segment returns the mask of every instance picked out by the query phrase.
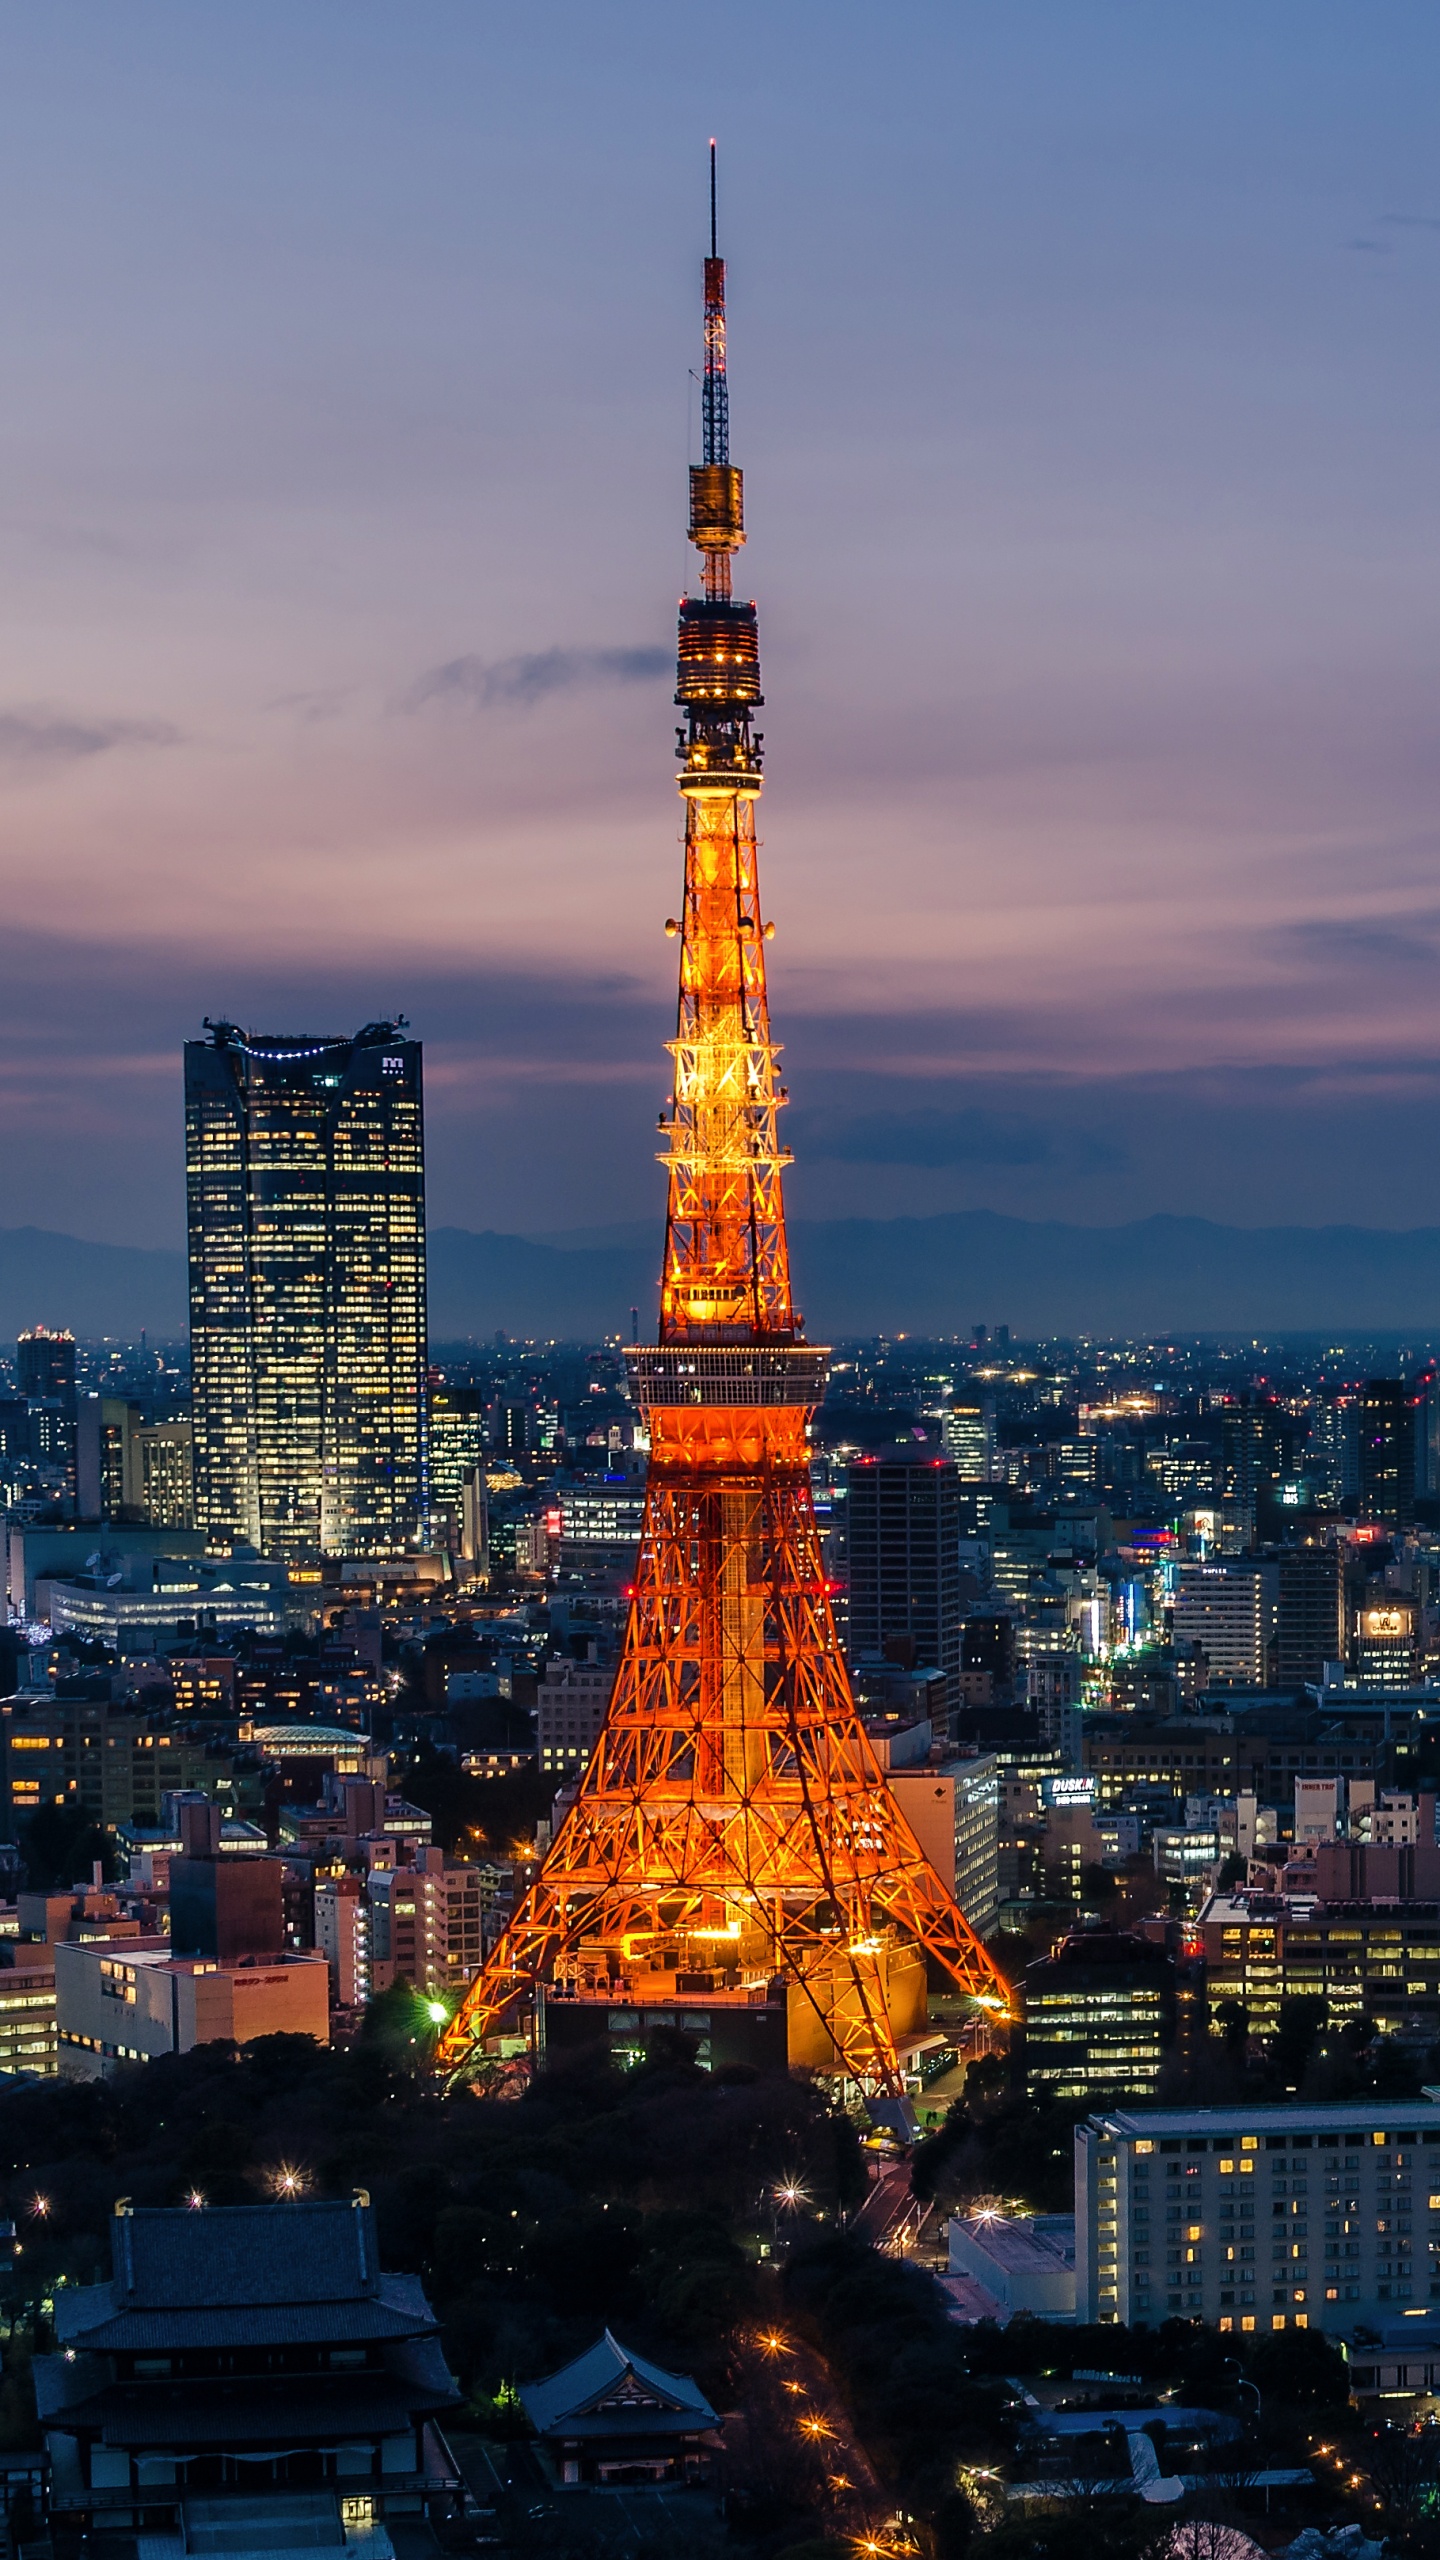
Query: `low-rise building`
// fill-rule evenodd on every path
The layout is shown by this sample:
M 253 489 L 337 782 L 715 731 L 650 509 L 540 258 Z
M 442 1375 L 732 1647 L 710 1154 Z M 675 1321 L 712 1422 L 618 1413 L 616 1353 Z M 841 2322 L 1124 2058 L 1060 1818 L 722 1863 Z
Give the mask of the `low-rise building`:
M 89 2080 L 108 2077 L 117 2066 L 220 2041 L 246 2042 L 273 2034 L 306 2034 L 323 2044 L 329 2037 L 328 1973 L 323 1955 L 307 1954 L 224 1963 L 204 1957 L 175 1957 L 168 1939 L 56 1943 L 54 1949 L 59 2073 L 63 2078 Z
M 1059 2323 L 1073 2323 L 1076 2315 L 1075 2217 L 1058 2215 L 1012 2217 L 993 2211 L 954 2217 L 947 2228 L 949 2273 L 980 2289 L 985 2301 L 968 2306 L 967 2316 L 993 2318 L 1002 2327 L 1019 2314 Z
M 704 2478 L 719 2441 L 717 2415 L 690 2376 L 671 2373 L 631 2353 L 607 2331 L 592 2349 L 551 2377 L 521 2386 L 520 2400 L 538 2436 L 551 2448 L 564 2486 L 618 2482 L 698 2482 Z
M 1102 2112 L 1077 2129 L 1075 2141 L 1077 2319 L 1142 2325 L 1181 2315 L 1246 2333 L 1312 2326 L 1338 2331 L 1440 2298 L 1440 2107 L 1424 2101 Z

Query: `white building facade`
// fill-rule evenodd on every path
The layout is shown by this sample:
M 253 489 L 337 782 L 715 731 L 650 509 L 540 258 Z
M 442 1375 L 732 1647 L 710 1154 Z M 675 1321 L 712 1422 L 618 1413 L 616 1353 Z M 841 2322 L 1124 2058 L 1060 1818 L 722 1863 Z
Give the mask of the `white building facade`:
M 1440 2302 L 1440 2106 L 1423 2101 L 1183 2110 L 1150 2108 L 1093 2115 L 1075 2134 L 1077 2319 L 1142 2326 L 1179 2315 L 1199 2318 L 1224 2330 L 1262 2333 L 1309 2326 L 1336 2331 Z

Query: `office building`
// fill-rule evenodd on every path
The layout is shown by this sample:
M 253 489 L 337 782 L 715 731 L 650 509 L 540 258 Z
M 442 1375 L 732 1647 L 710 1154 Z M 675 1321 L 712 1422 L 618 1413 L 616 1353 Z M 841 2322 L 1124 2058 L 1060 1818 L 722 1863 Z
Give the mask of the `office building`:
M 1342 1564 L 1337 1547 L 1305 1545 L 1281 1549 L 1276 1566 L 1276 1678 L 1281 1687 L 1320 1683 L 1327 1664 L 1345 1660 L 1345 1612 Z
M 1231 2003 L 1243 2011 L 1248 2035 L 1264 2045 L 1279 2031 L 1283 2003 L 1298 1999 L 1323 2001 L 1325 2027 L 1332 2031 L 1358 2019 L 1418 2050 L 1440 2038 L 1440 1852 L 1433 1845 L 1320 1842 L 1296 1870 L 1296 1893 L 1233 1892 L 1212 1894 L 1199 1915 L 1211 2016 Z
M 1028 1966 L 1024 1980 L 1026 2092 L 1073 2100 L 1093 2095 L 1153 2099 L 1175 2026 L 1176 1990 L 1173 1959 L 1160 1947 L 1121 1931 L 1095 1928 L 1073 1932 L 1051 1955 Z
M 185 1048 L 195 1519 L 213 1549 L 246 1540 L 268 1557 L 395 1556 L 423 1541 L 429 1505 L 426 1441 L 426 1292 L 421 1049 L 392 1022 L 375 1022 L 351 1039 L 254 1038 L 225 1023 Z
M 1401 1379 L 1376 1378 L 1365 1381 L 1353 1407 L 1356 1442 L 1356 1500 L 1361 1519 L 1395 1531 L 1414 1526 L 1417 1461 L 1417 1413 L 1423 1414 L 1426 1398 Z
M 1206 1714 L 1162 1722 L 1138 1717 L 1086 1716 L 1082 1738 L 1083 1772 L 1096 1780 L 1096 1798 L 1103 1810 L 1119 1809 L 1135 1788 L 1185 1797 L 1195 1794 L 1223 1797 L 1250 1791 L 1265 1805 L 1291 1800 L 1297 1778 L 1341 1774 L 1347 1781 L 1372 1780 L 1385 1763 L 1387 1746 L 1374 1721 L 1361 1732 L 1291 1713 L 1288 1700 L 1282 1713 L 1257 1714 L 1252 1724 L 1243 1714 Z
M 463 1515 L 466 1480 L 471 1471 L 483 1467 L 485 1452 L 485 1397 L 479 1389 L 448 1385 L 433 1377 L 429 1389 L 429 1458 L 431 1499 L 436 1511 L 447 1511 L 458 1525 Z
M 959 1552 L 958 1474 L 954 1460 L 935 1457 L 927 1448 L 898 1446 L 877 1458 L 861 1459 L 846 1469 L 849 1653 L 852 1664 L 885 1657 L 910 1665 L 935 1665 L 944 1675 L 947 1712 L 953 1718 L 961 1702 L 962 1603 Z
M 21 1333 L 16 1346 L 16 1377 L 18 1393 L 28 1406 L 30 1458 L 63 1473 L 69 1495 L 75 1493 L 76 1347 L 73 1335 L 64 1330 L 50 1330 L 42 1324 Z
M 1261 1688 L 1266 1682 L 1269 1647 L 1274 1632 L 1278 1593 L 1278 1570 L 1274 1565 L 1229 1558 L 1202 1563 L 1185 1563 L 1179 1568 L 1173 1609 L 1173 1641 L 1179 1651 L 1202 1650 L 1214 1681 Z
M 1291 2327 L 1337 2330 L 1382 2317 L 1388 2305 L 1425 2305 L 1440 2286 L 1440 2173 L 1440 2107 L 1413 2101 L 1097 2112 L 1075 2134 L 1077 2320 L 1145 2325 L 1181 2314 L 1235 2332 L 1273 2333 Z
M 1373 1597 L 1356 1613 L 1354 1657 L 1355 1677 L 1366 1688 L 1409 1690 L 1420 1676 L 1421 1653 L 1419 1613 L 1413 1603 L 1388 1593 L 1381 1597 Z
M 942 1447 L 955 1464 L 958 1477 L 963 1481 L 990 1481 L 993 1477 L 996 1445 L 994 1404 L 991 1400 L 957 1399 L 944 1412 L 941 1428 Z
M 159 1826 L 165 1794 L 195 1788 L 211 1794 L 230 1776 L 230 1760 L 210 1754 L 201 1742 L 174 1729 L 165 1713 L 118 1706 L 102 1700 L 22 1693 L 0 1702 L 0 1840 L 17 1842 L 28 1817 L 53 1805 L 76 1811 L 90 1824 L 110 1830 L 126 1823 L 145 1829 Z
M 57 2069 L 56 1991 L 53 1952 L 48 1943 L 7 1942 L 0 1965 L 0 2078 L 54 2077 Z
M 148 1424 L 139 1405 L 124 1399 L 89 1394 L 78 1401 L 76 1425 L 76 1514 L 82 1521 L 188 1529 L 192 1524 L 191 1424 L 187 1419 Z
M 985 1937 L 996 1927 L 999 1910 L 1000 1785 L 999 1762 L 993 1754 L 948 1760 L 939 1766 L 888 1767 L 887 1780 L 914 1835 L 978 1936 Z
M 209 1956 L 222 1964 L 269 1960 L 280 1955 L 284 1946 L 283 1867 L 280 1859 L 219 1853 L 221 1827 L 218 1806 L 204 1804 L 197 1809 L 210 1818 L 217 1849 L 211 1854 L 172 1856 L 169 1868 L 170 1940 L 175 1954 Z
M 164 1531 L 128 1526 L 108 1530 L 104 1538 L 97 1541 L 93 1525 L 59 1524 L 39 1527 L 13 1519 L 8 1526 L 6 1588 L 11 1616 L 32 1620 L 38 1613 L 39 1583 L 52 1576 L 69 1579 L 94 1570 L 93 1558 L 109 1559 L 107 1572 L 114 1572 L 117 1562 L 140 1558 L 169 1560 L 183 1556 L 198 1559 L 203 1553 L 203 1543 L 196 1531 Z
M 47 2458 L 48 2513 L 68 2546 L 88 2549 L 109 2533 L 158 2553 L 360 2552 L 391 2549 L 385 2519 L 403 2516 L 426 2544 L 432 2537 L 422 2517 L 456 2512 L 463 2484 L 434 2420 L 460 2401 L 443 2358 L 437 2323 L 416 2277 L 384 2274 L 368 2198 L 217 2207 L 114 2207 L 110 2281 L 56 2290 L 57 2353 L 35 2363 Z
M 121 1654 L 150 1654 L 176 1638 L 193 1637 L 202 1619 L 216 1636 L 255 1632 L 279 1636 L 303 1613 L 303 1603 L 293 1599 L 286 1565 L 238 1554 L 228 1558 L 128 1559 L 76 1575 L 40 1576 L 37 1582 L 37 1614 L 59 1634 L 71 1632 Z
M 60 2077 L 83 2080 L 107 2078 L 123 2063 L 144 2061 L 219 2041 L 245 2042 L 277 2034 L 303 2034 L 327 2043 L 329 2030 L 328 1974 L 322 1956 L 285 1954 L 264 1962 L 245 1957 L 226 1965 L 210 1957 L 176 1957 L 168 1939 L 98 1939 L 85 1942 L 61 1940 L 54 1947 Z
M 1277 1483 L 1291 1474 L 1293 1459 L 1293 1427 L 1287 1414 L 1274 1398 L 1248 1390 L 1228 1398 L 1221 1412 L 1221 1452 L 1223 1499 L 1227 1507 L 1252 1514 L 1272 1494 Z
M 76 1396 L 76 1347 L 73 1335 L 65 1330 L 52 1331 L 42 1324 L 21 1333 L 17 1340 L 16 1381 L 19 1394 L 25 1399 L 56 1400 L 68 1406 L 73 1419 Z
M 624 1477 L 606 1478 L 599 1481 L 561 1487 L 555 1508 L 543 1516 L 553 1545 L 558 1534 L 557 1562 L 562 1573 L 614 1570 L 632 1575 L 642 1528 L 644 1505 L 644 1486 Z

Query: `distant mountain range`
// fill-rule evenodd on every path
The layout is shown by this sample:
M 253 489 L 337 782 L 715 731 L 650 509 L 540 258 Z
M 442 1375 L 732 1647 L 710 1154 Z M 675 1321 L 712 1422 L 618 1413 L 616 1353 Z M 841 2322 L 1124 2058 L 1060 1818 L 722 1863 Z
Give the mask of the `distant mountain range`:
M 1351 1227 L 1240 1229 L 1203 1220 L 1161 1216 L 1116 1227 L 1094 1228 L 971 1212 L 921 1219 L 794 1223 L 791 1239 L 798 1291 L 813 1340 L 874 1333 L 967 1334 L 975 1320 L 1008 1324 L 1016 1336 L 1059 1334 L 1440 1331 L 1440 1227 L 1396 1232 Z M 630 1309 L 638 1308 L 642 1332 L 654 1318 L 659 1232 L 648 1223 L 535 1238 L 441 1227 L 430 1235 L 430 1321 L 436 1343 L 506 1333 L 571 1338 L 630 1332 Z M 0 1231 L 0 1339 L 38 1321 L 68 1325 L 83 1336 L 178 1338 L 187 1323 L 184 1259 L 180 1253 L 105 1245 L 28 1227 Z

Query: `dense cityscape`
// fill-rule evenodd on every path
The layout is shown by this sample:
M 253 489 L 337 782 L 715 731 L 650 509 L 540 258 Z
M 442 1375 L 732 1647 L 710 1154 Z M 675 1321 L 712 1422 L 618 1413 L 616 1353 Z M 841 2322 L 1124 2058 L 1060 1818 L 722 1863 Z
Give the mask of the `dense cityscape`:
M 1438 2560 L 1440 2530 L 1440 1324 L 1050 1330 L 948 1271 L 949 1328 L 823 1341 L 801 1313 L 809 1226 L 789 1230 L 789 1092 L 772 1017 L 760 608 L 737 590 L 748 495 L 731 449 L 727 194 L 715 141 L 679 229 L 691 296 L 685 585 L 673 652 L 602 644 L 449 659 L 383 695 L 392 736 L 434 705 L 537 714 L 628 689 L 663 738 L 672 665 L 679 863 L 606 878 L 609 916 L 674 897 L 652 1281 L 590 1336 L 435 1324 L 439 1196 L 454 1190 L 456 1053 L 430 1040 L 418 946 L 391 932 L 385 992 L 347 1014 L 282 912 L 283 1003 L 232 918 L 214 928 L 212 1005 L 168 1045 L 157 990 L 144 1073 L 167 1090 L 184 1197 L 188 1328 L 81 1322 L 83 1241 L 30 1226 L 2 1275 L 31 1274 L 0 1372 L 0 2560 L 440 2560 L 690 2560 Z M 856 1095 L 809 1120 L 797 1072 L 796 1144 L 892 1204 L 897 1288 L 913 1175 L 1111 1178 L 1111 1141 L 925 1100 L 907 1133 Z M 165 722 L 77 726 L 39 702 L 0 716 L 0 764 L 189 747 Z M 1076 815 L 1065 894 L 1131 912 Z M 829 1028 L 853 1076 L 880 1017 L 837 975 Z M 799 982 L 848 895 L 840 860 L 796 930 Z M 622 1218 L 574 1231 L 612 1289 L 634 1242 Z M 344 717 L 349 681 L 274 701 L 311 731 Z M 365 895 L 349 856 L 324 901 L 337 951 Z M 965 1039 L 1015 1047 L 1035 1100 L 1033 1039 L 976 1008 Z M 455 934 L 454 982 L 478 1013 L 489 946 Z M 551 932 L 541 875 L 517 852 L 495 870 Z M 775 694 L 806 684 L 792 581 Z M 592 1067 L 581 1153 L 610 1109 L 609 1058 Z M 1364 1266 L 1329 1188 L 1332 1273 Z M 1255 947 L 1304 944 L 1282 890 Z M 1038 1005 L 1060 1017 L 1087 969 L 1071 954 Z M 1373 929 L 1392 974 L 1428 925 Z M 1376 1130 L 1408 1072 L 1376 1054 Z M 789 444 L 772 419 L 756 443 L 780 489 Z M 1033 1225 L 1063 1300 L 1063 1225 Z M 113 1059 L 85 1103 L 120 1127 Z M 774 869 L 807 819 L 778 799 Z M 938 1016 L 893 1014 L 920 1057 Z M 938 912 L 966 906 L 946 847 Z M 559 1133 L 544 1193 L 566 1215 Z

